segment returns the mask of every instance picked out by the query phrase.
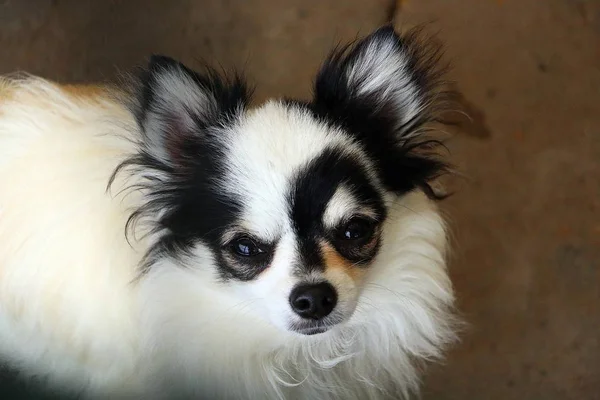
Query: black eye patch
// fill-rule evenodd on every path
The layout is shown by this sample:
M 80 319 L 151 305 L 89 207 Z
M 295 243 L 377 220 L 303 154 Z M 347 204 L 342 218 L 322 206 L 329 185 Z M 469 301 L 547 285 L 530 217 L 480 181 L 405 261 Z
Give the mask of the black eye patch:
M 355 216 L 342 222 L 333 230 L 329 236 L 329 240 L 338 252 L 345 258 L 350 261 L 357 263 L 364 263 L 370 261 L 374 256 L 377 251 L 379 242 L 380 225 L 378 221 L 369 217 L 359 216 Z
M 250 234 L 238 233 L 231 238 L 225 241 L 221 246 L 219 253 L 219 262 L 221 270 L 227 273 L 228 277 L 243 281 L 248 281 L 254 279 L 270 265 L 274 255 L 276 244 L 262 241 Z
M 384 220 L 386 212 L 381 196 L 370 179 L 363 165 L 359 161 L 344 153 L 341 149 L 329 148 L 297 172 L 295 181 L 290 194 L 290 214 L 299 242 L 300 261 L 298 268 L 307 271 L 318 269 L 324 270 L 324 262 L 318 248 L 319 240 L 326 238 L 331 235 L 323 225 L 323 215 L 331 199 L 340 185 L 350 187 L 355 198 L 359 203 L 374 211 L 378 220 Z M 357 220 L 351 228 L 350 236 L 357 235 L 368 235 L 369 227 Z

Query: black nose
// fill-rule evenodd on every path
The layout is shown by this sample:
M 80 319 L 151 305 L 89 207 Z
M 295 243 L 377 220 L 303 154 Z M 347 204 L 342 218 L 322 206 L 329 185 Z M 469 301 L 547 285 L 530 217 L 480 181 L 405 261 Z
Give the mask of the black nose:
M 296 314 L 303 318 L 318 320 L 328 315 L 335 308 L 337 301 L 337 294 L 332 285 L 326 282 L 322 282 L 317 284 L 306 284 L 300 285 L 293 289 L 289 299 L 292 308 Z

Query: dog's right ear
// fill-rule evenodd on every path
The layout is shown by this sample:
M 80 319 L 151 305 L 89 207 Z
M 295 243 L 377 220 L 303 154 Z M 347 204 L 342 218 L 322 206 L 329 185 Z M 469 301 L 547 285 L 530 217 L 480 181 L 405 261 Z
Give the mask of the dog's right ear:
M 163 164 L 172 168 L 185 167 L 186 162 L 193 158 L 194 150 L 205 135 L 210 134 L 210 129 L 239 113 L 246 105 L 249 97 L 247 88 L 238 76 L 230 83 L 208 68 L 206 74 L 201 74 L 168 57 L 162 56 L 152 56 L 146 69 L 141 76 L 136 116 L 143 133 L 144 147 L 147 154 Z

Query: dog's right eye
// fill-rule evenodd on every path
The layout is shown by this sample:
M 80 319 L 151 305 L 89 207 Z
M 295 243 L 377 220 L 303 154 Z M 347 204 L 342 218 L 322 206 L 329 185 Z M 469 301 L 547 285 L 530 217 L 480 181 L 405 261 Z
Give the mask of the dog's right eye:
M 243 257 L 253 257 L 265 253 L 265 250 L 263 249 L 256 243 L 251 239 L 246 237 L 242 237 L 234 240 L 230 245 L 233 252 L 237 255 Z

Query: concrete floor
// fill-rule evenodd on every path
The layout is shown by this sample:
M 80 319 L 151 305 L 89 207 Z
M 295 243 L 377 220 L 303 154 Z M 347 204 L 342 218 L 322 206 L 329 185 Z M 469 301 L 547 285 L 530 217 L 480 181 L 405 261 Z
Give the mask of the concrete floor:
M 152 52 L 165 53 L 191 63 L 199 59 L 219 62 L 225 67 L 242 66 L 257 86 L 257 101 L 269 96 L 308 96 L 313 73 L 331 45 L 364 34 L 393 17 L 400 28 L 427 22 L 447 45 L 447 57 L 454 66 L 452 76 L 470 105 L 476 124 L 463 127 L 451 143 L 452 158 L 468 178 L 457 182 L 458 193 L 443 204 L 452 223 L 455 247 L 451 270 L 458 294 L 460 308 L 470 325 L 459 343 L 443 364 L 430 367 L 424 383 L 423 399 L 462 399 L 600 399 L 600 1 L 596 0 L 409 0 L 354 0 L 313 2 L 298 0 L 95 1 L 0 0 L 0 73 L 23 70 L 63 81 L 111 80 L 141 61 Z

